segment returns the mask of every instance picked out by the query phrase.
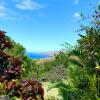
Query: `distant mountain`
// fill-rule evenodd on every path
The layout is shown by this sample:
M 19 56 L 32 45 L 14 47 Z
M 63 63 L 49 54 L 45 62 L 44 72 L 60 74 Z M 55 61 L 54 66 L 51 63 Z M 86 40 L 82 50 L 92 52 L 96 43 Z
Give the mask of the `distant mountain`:
M 44 52 L 41 54 L 47 54 L 45 55 L 53 56 L 55 54 L 59 54 L 60 51 L 46 51 L 48 52 Z

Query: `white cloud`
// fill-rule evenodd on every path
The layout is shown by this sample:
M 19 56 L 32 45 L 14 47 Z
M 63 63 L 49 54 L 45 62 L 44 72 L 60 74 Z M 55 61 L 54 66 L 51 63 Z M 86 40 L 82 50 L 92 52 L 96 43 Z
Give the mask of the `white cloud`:
M 21 12 L 19 12 L 15 9 L 11 8 L 13 7 L 8 7 L 11 5 L 9 3 L 5 1 L 6 2 L 3 1 L 2 3 L 1 0 L 0 1 L 0 20 L 11 20 L 22 21 L 26 19 L 30 20 L 28 19 L 33 20 L 31 15 L 23 14 L 22 16 Z M 39 9 L 44 7 L 40 4 L 36 2 L 34 2 L 31 0 L 22 0 L 22 2 L 19 1 L 21 0 L 12 0 L 12 3 L 13 1 L 15 6 L 20 7 L 18 8 L 24 10 L 25 9 L 30 10 L 34 10 Z M 38 13 L 40 14 L 37 16 L 42 17 L 48 17 L 42 13 Z M 20 8 L 21 6 L 22 3 L 22 8 Z
M 26 16 L 23 15 L 23 16 L 20 16 L 20 14 L 17 12 L 13 10 L 7 6 L 10 5 L 7 2 L 3 2 L 4 3 L 0 2 L 0 20 L 17 20 L 18 21 L 18 20 L 23 20 L 24 18 L 27 18 Z M 23 18 L 23 17 L 25 17 Z
M 81 15 L 80 12 L 75 12 L 73 16 L 75 19 L 76 20 L 80 20 L 81 19 Z
M 79 4 L 79 0 L 74 0 L 74 4 L 77 4 L 75 5 Z
M 6 8 L 2 5 L 0 5 L 0 17 L 2 17 L 2 18 L 6 16 Z
M 0 3 L 0 19 L 9 20 L 13 20 L 17 18 L 16 16 L 19 16 L 17 15 L 19 14 L 14 11 L 10 9 L 4 5 L 1 5 Z
M 17 4 L 16 5 L 17 8 L 24 10 L 37 10 L 43 8 L 44 6 L 37 2 L 30 0 L 23 0 L 21 3 Z
M 78 12 L 74 13 L 74 17 L 77 18 L 81 17 L 80 16 L 80 14 L 81 13 Z

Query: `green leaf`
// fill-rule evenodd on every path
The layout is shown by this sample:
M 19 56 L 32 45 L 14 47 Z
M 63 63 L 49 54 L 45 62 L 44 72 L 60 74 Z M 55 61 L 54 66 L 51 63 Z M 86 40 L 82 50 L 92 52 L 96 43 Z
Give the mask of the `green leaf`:
M 98 6 L 99 14 L 100 12 L 100 1 Z

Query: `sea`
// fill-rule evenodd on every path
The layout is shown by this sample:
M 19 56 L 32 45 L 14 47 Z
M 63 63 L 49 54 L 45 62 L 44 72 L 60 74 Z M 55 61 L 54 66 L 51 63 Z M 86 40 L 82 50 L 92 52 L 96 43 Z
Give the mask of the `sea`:
M 27 52 L 26 55 L 30 58 L 34 59 L 47 58 L 51 56 L 49 55 L 44 54 L 40 53 L 37 53 Z

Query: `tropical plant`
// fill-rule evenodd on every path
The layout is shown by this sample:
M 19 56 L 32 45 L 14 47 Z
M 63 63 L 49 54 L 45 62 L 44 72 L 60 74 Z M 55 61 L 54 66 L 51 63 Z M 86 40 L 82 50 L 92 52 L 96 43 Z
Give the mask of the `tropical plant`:
M 6 36 L 5 33 L 7 32 L 1 31 L 0 32 L 0 86 L 3 91 L 0 95 L 2 95 L 4 92 L 4 94 L 9 96 L 12 97 L 14 96 L 22 98 L 22 100 L 27 100 L 29 98 L 37 100 L 38 98 L 37 94 L 38 95 L 39 95 L 41 100 L 44 100 L 44 96 L 43 98 L 44 93 L 41 83 L 37 82 L 39 81 L 33 80 L 23 80 L 21 76 L 22 74 L 22 58 L 11 56 L 9 53 L 7 54 L 5 49 L 9 48 L 8 49 L 14 48 L 13 47 L 9 40 Z
M 62 82 L 59 83 L 57 82 L 50 87 L 55 88 L 55 87 L 59 89 L 62 94 L 63 99 L 66 100 L 99 100 L 100 98 L 100 5 L 98 6 L 99 10 L 94 13 L 92 17 L 93 17 L 93 20 L 90 26 L 82 26 L 81 28 L 81 32 L 84 31 L 86 35 L 80 34 L 79 33 L 80 39 L 78 39 L 78 43 L 77 46 L 71 49 L 66 53 L 65 54 L 67 57 L 64 56 L 64 59 L 67 59 L 68 63 L 67 62 L 68 83 L 66 84 Z M 64 94 L 66 95 L 63 95 Z

